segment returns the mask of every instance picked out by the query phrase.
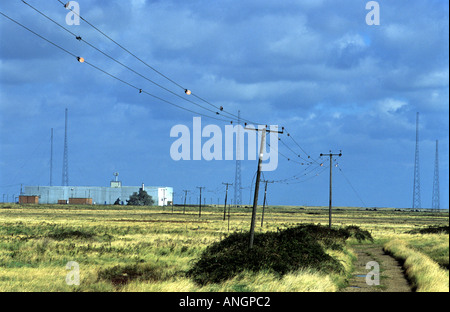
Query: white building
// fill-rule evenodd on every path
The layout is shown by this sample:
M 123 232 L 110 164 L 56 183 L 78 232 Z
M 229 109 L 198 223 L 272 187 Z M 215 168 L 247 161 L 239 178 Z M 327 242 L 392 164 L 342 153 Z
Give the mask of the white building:
M 39 203 L 44 204 L 57 204 L 59 200 L 68 202 L 70 198 L 92 198 L 93 204 L 102 205 L 113 205 L 119 198 L 120 203 L 126 205 L 127 201 L 134 192 L 139 193 L 139 189 L 144 189 L 154 201 L 156 205 L 161 206 L 170 205 L 173 200 L 173 188 L 171 187 L 144 186 L 144 183 L 140 186 L 122 186 L 122 183 L 116 179 L 115 181 L 111 181 L 110 187 L 76 186 L 25 186 L 21 195 L 30 196 L 39 196 Z

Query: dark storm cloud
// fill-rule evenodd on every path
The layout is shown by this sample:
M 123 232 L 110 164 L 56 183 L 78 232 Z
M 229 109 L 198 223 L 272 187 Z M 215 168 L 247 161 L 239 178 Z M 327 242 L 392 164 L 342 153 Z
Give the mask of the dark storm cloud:
M 129 1 L 80 1 L 81 15 L 157 69 L 208 100 L 233 112 L 238 110 L 249 119 L 286 126 L 307 149 L 316 155 L 331 148 L 345 148 L 348 172 L 364 184 L 360 188 L 367 188 L 367 182 L 361 174 L 359 161 L 383 163 L 386 171 L 373 184 L 396 198 L 394 205 L 408 205 L 410 172 L 398 167 L 398 162 L 411 163 L 414 146 L 415 114 L 419 110 L 422 115 L 422 138 L 427 144 L 438 137 L 443 143 L 441 168 L 448 169 L 448 4 L 443 1 L 379 1 L 381 10 L 381 26 L 368 26 L 365 22 L 365 2 L 349 0 L 267 1 L 155 1 L 135 0 Z M 139 93 L 134 89 L 80 62 L 0 16 L 0 45 L 1 149 L 8 152 L 1 159 L 0 169 L 7 174 L 24 147 L 12 140 L 9 130 L 14 131 L 16 137 L 28 140 L 34 131 L 39 142 L 47 142 L 48 129 L 52 126 L 61 130 L 61 116 L 65 106 L 70 108 L 73 144 L 86 145 L 89 157 L 79 149 L 79 167 L 97 162 L 101 173 L 109 172 L 115 160 L 129 172 L 140 171 L 125 159 L 133 159 L 134 164 L 157 161 L 167 168 L 174 167 L 177 171 L 194 172 L 199 164 L 174 163 L 168 156 L 170 127 L 178 123 L 192 123 L 191 114 Z M 20 2 L 3 2 L 0 6 L 1 11 L 18 20 L 35 31 L 112 74 L 152 93 L 179 104 L 179 99 L 130 72 L 74 38 Z M 178 88 L 126 53 L 83 22 L 78 26 L 65 26 L 67 12 L 58 1 L 28 1 L 69 29 L 120 61 L 165 87 Z M 392 173 L 404 180 L 404 185 L 385 191 L 385 178 Z M 139 184 L 142 176 L 167 176 L 149 167 L 135 176 Z M 367 202 L 388 206 L 388 201 L 367 193 Z M 322 197 L 313 186 L 305 186 L 316 202 L 321 202 Z M 290 166 L 283 163 L 277 175 L 288 176 L 291 172 Z M 102 184 L 103 176 L 87 174 L 93 184 Z M 231 175 L 224 168 L 233 172 L 233 166 L 228 164 L 219 169 L 221 175 Z M 129 140 L 139 142 L 135 148 L 125 148 Z M 207 171 L 214 167 L 214 163 L 203 164 Z M 101 160 L 109 157 L 107 166 L 101 167 Z M 197 107 L 181 102 L 187 107 L 202 111 Z M 12 124 L 14 116 L 23 116 Z M 394 149 L 396 153 L 395 162 L 391 153 Z

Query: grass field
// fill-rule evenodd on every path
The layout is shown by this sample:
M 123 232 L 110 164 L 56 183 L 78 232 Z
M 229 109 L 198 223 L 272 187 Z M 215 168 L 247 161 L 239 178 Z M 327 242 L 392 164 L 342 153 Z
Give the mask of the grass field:
M 358 242 L 351 238 L 342 250 L 327 249 L 327 253 L 342 263 L 345 270 L 339 273 L 313 270 L 307 267 L 280 276 L 270 271 L 244 271 L 223 282 L 200 285 L 186 275 L 208 246 L 222 240 L 232 233 L 247 233 L 250 226 L 251 210 L 243 208 L 232 208 L 229 226 L 223 219 L 223 207 L 203 207 L 200 219 L 197 207 L 188 207 L 184 215 L 181 207 L 163 207 L 24 205 L 0 204 L 0 291 L 56 292 L 87 291 L 109 292 L 118 291 L 142 291 L 165 292 L 194 291 L 310 291 L 333 292 L 345 287 L 347 279 L 351 274 L 354 257 L 351 246 Z M 354 225 L 370 232 L 376 243 L 392 248 L 392 242 L 400 240 L 409 253 L 424 255 L 442 271 L 433 274 L 446 275 L 448 289 L 449 234 L 445 233 L 424 234 L 409 232 L 431 226 L 449 226 L 448 211 L 438 213 L 388 209 L 368 210 L 360 208 L 335 207 L 333 211 L 333 226 L 340 227 Z M 317 224 L 328 225 L 328 209 L 324 207 L 280 207 L 268 207 L 265 211 L 263 228 L 260 223 L 261 209 L 259 209 L 256 232 L 276 232 L 301 224 Z M 78 286 L 66 281 L 75 268 L 65 266 L 72 261 L 79 265 L 80 278 Z

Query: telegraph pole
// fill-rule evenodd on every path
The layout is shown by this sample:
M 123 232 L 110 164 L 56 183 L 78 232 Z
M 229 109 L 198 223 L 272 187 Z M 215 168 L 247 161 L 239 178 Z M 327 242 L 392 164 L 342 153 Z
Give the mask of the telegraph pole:
M 184 201 L 184 205 L 183 214 L 185 214 L 186 205 L 186 201 L 187 193 L 190 191 L 186 190 L 183 190 L 183 191 L 185 194 Z
M 201 195 L 202 189 L 206 188 L 204 187 L 197 187 L 200 191 L 199 206 L 199 217 L 201 217 L 201 209 L 202 205 L 201 201 L 202 203 L 202 199 Z
M 224 212 L 223 221 L 227 220 L 226 219 L 226 214 L 227 198 L 228 188 L 230 184 L 231 186 L 234 184 L 227 183 L 223 183 L 221 184 L 226 185 L 226 192 L 225 199 Z
M 264 214 L 266 202 L 267 189 L 268 183 L 274 183 L 274 181 L 270 181 L 264 180 L 266 181 L 261 181 L 265 183 L 265 187 L 264 196 L 263 206 L 261 222 L 261 227 L 263 227 Z
M 341 157 L 342 156 L 342 152 L 341 152 L 338 154 L 334 154 L 330 152 L 329 154 L 320 154 L 321 158 L 323 156 L 328 156 L 330 159 L 330 169 L 329 188 L 329 227 L 331 230 L 331 226 L 332 220 L 331 222 L 332 210 L 332 158 L 333 156 L 337 156 Z
M 174 212 L 174 204 L 175 192 L 172 192 L 172 215 Z
M 254 231 L 256 220 L 256 215 L 258 199 L 259 188 L 262 162 L 265 144 L 266 136 L 266 132 L 272 132 L 283 133 L 283 131 L 272 131 L 267 129 L 267 125 L 262 129 L 249 129 L 247 130 L 262 131 L 261 143 L 258 164 L 257 173 L 255 187 L 254 199 L 252 213 L 251 225 L 250 232 L 249 249 L 253 249 L 254 235 Z

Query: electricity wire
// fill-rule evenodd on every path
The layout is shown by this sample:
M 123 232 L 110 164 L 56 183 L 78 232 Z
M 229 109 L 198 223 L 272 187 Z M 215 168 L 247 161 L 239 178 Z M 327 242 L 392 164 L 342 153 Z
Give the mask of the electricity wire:
M 219 113 L 204 107 L 192 101 L 185 99 L 174 92 L 158 84 L 124 64 L 114 58 L 72 32 L 23 0 L 22 2 L 57 25 L 58 26 L 72 35 L 78 40 L 83 42 L 112 60 L 136 74 L 180 98 L 218 115 Z M 143 93 L 156 99 L 183 110 L 209 118 L 221 121 L 228 121 L 221 118 L 219 118 L 203 114 L 176 104 L 146 91 L 112 74 L 89 62 L 84 60 L 85 63 L 93 68 L 130 87 L 136 89 L 139 93 Z M 182 86 L 177 83 L 152 67 L 101 31 L 74 11 L 70 9 L 73 13 L 78 15 L 81 19 L 124 50 L 129 53 L 144 64 L 179 87 L 185 90 Z M 1 15 L 32 33 L 33 34 L 75 58 L 79 61 L 80 57 L 32 30 L 19 22 L 0 12 Z M 291 162 L 303 165 L 305 164 L 290 158 L 279 151 L 277 151 L 279 155 Z M 312 158 L 308 154 L 288 132 L 285 132 L 298 147 L 306 154 L 308 158 Z M 279 141 L 298 157 L 306 160 L 298 154 L 282 140 L 279 137 Z M 216 108 L 219 108 L 198 96 L 194 95 L 195 97 Z M 239 119 L 246 121 L 245 117 Z M 266 141 L 268 146 L 272 148 L 270 144 Z M 313 161 L 319 164 L 314 158 Z M 65 4 L 58 0 L 61 4 Z M 222 106 L 218 109 L 222 110 Z
M 302 152 L 306 155 L 307 155 L 308 160 L 309 159 L 311 158 L 310 154 L 307 153 L 299 144 L 294 138 L 291 133 L 288 132 L 286 128 L 283 129 L 286 131 L 284 131 L 287 136 L 291 138 L 291 139 L 297 147 L 299 147 Z M 318 164 L 321 164 L 314 159 L 312 160 Z
M 340 166 L 338 166 L 339 171 L 340 171 L 344 178 L 356 195 L 363 205 L 363 207 L 367 207 L 366 203 L 364 201 L 356 190 L 353 186 L 352 184 L 344 173 Z
M 77 16 L 91 27 L 102 35 L 109 40 L 115 44 L 124 51 L 152 70 L 156 73 L 172 83 L 179 88 L 185 91 L 189 89 L 184 87 L 155 68 L 150 65 L 128 49 L 124 47 L 124 46 L 113 39 L 104 32 L 84 18 L 79 13 L 75 11 L 68 5 L 70 3 L 64 3 L 60 0 L 56 0 L 61 4 L 67 9 Z M 239 117 L 232 113 L 225 111 L 220 105 L 220 107 L 213 104 L 192 92 L 191 94 L 198 99 L 211 106 L 227 114 L 232 116 L 237 119 Z M 245 119 L 246 118 L 240 118 L 241 120 L 249 122 L 249 123 L 258 124 Z
M 150 82 L 160 88 L 164 90 L 181 99 L 197 106 L 208 111 L 218 115 L 221 114 L 217 111 L 212 110 L 186 98 L 159 84 L 133 69 L 119 61 L 117 59 L 106 53 L 92 44 L 81 37 L 81 36 L 77 35 L 47 15 L 25 1 L 21 0 L 21 1 L 35 11 L 49 20 L 73 36 L 78 40 L 86 44 L 98 52 L 102 54 L 116 63 L 144 79 Z
M 78 40 L 82 41 L 94 49 L 115 62 L 166 91 L 201 108 L 218 115 L 221 114 L 217 111 L 213 111 L 183 97 L 148 78 L 131 68 L 96 47 L 79 36 L 78 36 L 45 14 L 29 4 L 26 1 L 22 0 L 22 2 L 57 25 L 58 26 L 72 35 Z M 131 55 L 145 65 L 180 88 L 186 91 L 188 90 L 179 84 L 151 66 L 126 48 L 88 21 L 77 12 L 73 10 L 66 4 L 59 0 L 57 1 L 72 12 L 94 29 L 118 46 L 123 50 Z M 215 105 L 195 94 L 191 93 L 193 96 L 219 110 L 232 116 L 251 123 L 255 123 L 243 118 L 241 118 L 231 113 L 224 111 L 223 107 L 219 107 Z M 310 157 L 291 135 L 292 134 L 286 133 L 300 149 L 310 158 Z M 301 156 L 296 154 L 292 149 L 279 139 L 284 145 L 299 157 L 302 158 Z M 281 155 L 291 161 L 293 161 L 284 155 Z
M 226 120 L 212 116 L 201 113 L 195 111 L 179 105 L 148 92 L 112 74 L 89 62 L 83 59 L 83 63 L 88 65 L 97 70 L 127 85 L 132 88 L 136 89 L 139 93 L 143 93 L 156 99 L 178 108 L 204 117 L 213 119 L 221 121 L 226 121 Z M 6 18 L 20 26 L 43 40 L 63 51 L 76 59 L 80 62 L 81 58 L 68 50 L 55 43 L 34 31 L 0 11 L 0 14 Z

